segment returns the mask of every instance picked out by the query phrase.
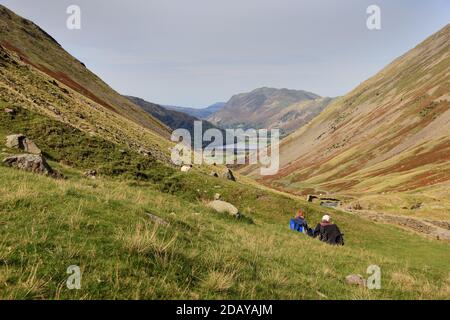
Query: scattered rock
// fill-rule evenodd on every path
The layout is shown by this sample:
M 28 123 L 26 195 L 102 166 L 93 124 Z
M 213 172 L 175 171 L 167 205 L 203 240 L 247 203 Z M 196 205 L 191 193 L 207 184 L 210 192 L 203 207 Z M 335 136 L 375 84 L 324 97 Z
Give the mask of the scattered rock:
M 188 172 L 192 169 L 192 165 L 185 165 L 181 167 L 181 171 L 184 172 Z
M 161 218 L 153 214 L 146 212 L 145 213 L 150 219 L 151 220 L 156 223 L 166 226 L 170 225 L 169 224 L 168 222 Z
M 32 140 L 25 137 L 24 135 L 20 134 L 13 134 L 15 135 L 10 135 L 6 137 L 6 147 L 11 148 L 16 148 L 32 154 L 39 155 L 42 153 L 40 149 L 37 146 Z
M 216 212 L 221 213 L 226 213 L 233 216 L 238 217 L 240 216 L 239 210 L 233 205 L 230 203 L 224 201 L 218 200 L 214 200 L 208 204 L 208 208 L 209 207 L 215 210 Z
M 33 141 L 27 138 L 25 138 L 24 141 L 24 151 L 32 154 L 39 155 L 42 153 L 42 152 Z
M 85 172 L 84 175 L 85 176 L 92 179 L 95 179 L 97 175 L 97 171 L 95 170 L 89 170 Z
M 363 209 L 359 202 L 357 202 L 352 204 L 351 204 L 350 208 L 353 210 L 361 210 Z
M 236 179 L 233 173 L 229 168 L 225 174 L 225 178 L 231 181 L 236 181 Z
M 11 148 L 18 148 L 23 149 L 23 141 L 25 138 L 25 136 L 21 134 L 13 134 L 15 135 L 10 135 L 6 137 L 6 147 Z
M 138 149 L 138 153 L 145 156 L 151 156 L 151 152 L 150 151 L 146 149 L 141 147 L 141 148 Z
M 412 210 L 417 210 L 421 208 L 422 207 L 422 203 L 417 203 L 413 204 L 410 208 Z
M 216 193 L 214 196 L 214 200 L 220 200 L 221 196 L 219 193 Z
M 365 286 L 365 280 L 361 275 L 357 274 L 354 274 L 346 276 L 345 281 L 346 279 L 346 283 L 352 285 Z
M 16 113 L 16 111 L 12 109 L 8 108 L 6 108 L 4 109 L 5 113 L 6 113 L 12 116 L 14 116 Z
M 220 177 L 219 176 L 216 172 L 212 172 L 211 171 L 210 176 L 218 178 L 216 177 Z
M 55 178 L 62 178 L 62 175 L 53 170 L 47 163 L 44 158 L 40 155 L 24 154 L 16 155 L 5 158 L 3 161 L 4 164 L 11 167 L 15 167 L 19 169 L 36 173 L 54 177 Z

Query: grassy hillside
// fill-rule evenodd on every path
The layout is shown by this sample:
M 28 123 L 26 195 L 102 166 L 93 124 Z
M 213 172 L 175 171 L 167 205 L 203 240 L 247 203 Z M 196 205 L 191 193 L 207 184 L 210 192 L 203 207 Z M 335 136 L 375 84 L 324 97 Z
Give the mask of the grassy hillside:
M 169 134 L 165 126 L 116 92 L 98 77 L 87 69 L 85 65 L 70 55 L 46 32 L 32 22 L 17 15 L 0 4 L 0 44 L 5 48 L 16 53 L 22 62 L 39 70 L 54 79 L 94 102 L 99 106 L 109 111 L 120 115 L 167 138 Z
M 268 184 L 301 194 L 320 192 L 336 193 L 349 196 L 364 197 L 368 195 L 401 194 L 421 195 L 420 190 L 446 184 L 450 179 L 450 121 L 450 24 L 440 31 L 433 35 L 346 95 L 336 100 L 309 124 L 283 140 L 280 149 L 281 170 L 278 175 L 264 179 Z M 435 201 L 448 198 L 448 193 L 436 194 Z M 246 173 L 257 175 L 257 171 L 250 167 L 246 169 Z M 440 186 L 434 190 L 442 190 Z M 394 202 L 395 196 L 390 199 Z
M 38 145 L 47 159 L 82 170 L 96 170 L 100 175 L 117 176 L 124 176 L 144 180 L 160 178 L 162 173 L 170 173 L 175 170 L 165 166 L 152 157 L 142 155 L 124 145 L 115 144 L 98 136 L 92 136 L 66 124 L 19 107 L 10 105 L 0 101 L 0 136 L 2 144 L 8 134 L 23 134 L 34 141 Z M 3 110 L 7 107 L 14 110 L 14 115 L 7 114 Z M 4 151 L 13 154 L 18 150 L 8 150 Z
M 87 135 L 93 136 L 124 146 L 135 151 L 142 149 L 148 150 L 152 157 L 163 162 L 168 162 L 170 142 L 155 132 L 119 115 L 105 108 L 62 83 L 24 62 L 15 53 L 0 45 L 0 99 L 12 108 L 20 108 L 49 117 L 77 129 Z
M 346 247 L 332 247 L 288 230 L 288 221 L 298 207 L 306 208 L 309 222 L 314 223 L 326 212 L 324 208 L 304 202 L 295 197 L 261 187 L 243 177 L 238 177 L 238 183 L 209 176 L 209 168 L 197 167 L 189 173 L 182 173 L 117 145 L 84 133 L 67 125 L 24 109 L 17 109 L 14 118 L 2 111 L 0 118 L 0 141 L 4 141 L 7 134 L 21 132 L 34 140 L 43 151 L 51 166 L 62 172 L 67 179 L 57 180 L 0 166 L 0 299 L 67 299 L 128 298 L 132 299 L 269 298 L 305 299 L 448 298 L 450 291 L 450 266 L 448 256 L 448 244 L 423 238 L 392 226 L 373 223 L 353 215 L 336 211 L 330 211 L 345 233 Z M 364 274 L 370 264 L 378 264 L 382 270 L 382 290 L 376 291 L 350 286 L 344 282 L 345 276 L 352 273 Z M 244 216 L 240 220 L 214 212 L 205 205 L 219 192 L 223 199 L 236 205 Z M 64 284 L 67 279 L 66 268 L 71 265 L 79 265 L 83 273 L 81 290 L 68 290 Z M 95 180 L 83 176 L 84 169 L 97 169 L 101 175 Z M 169 226 L 156 224 L 145 213 L 154 214 L 168 222 Z M 1 158 L 18 151 L 2 148 Z
M 181 175 L 174 192 L 162 192 L 155 184 L 106 177 L 95 180 L 82 177 L 79 172 L 50 163 L 70 178 L 66 180 L 56 180 L 0 166 L 0 297 L 5 299 L 61 299 L 128 298 L 132 299 L 219 298 L 355 299 L 370 298 L 448 298 L 450 293 L 450 266 L 448 258 L 448 245 L 432 240 L 426 240 L 391 226 L 379 225 L 341 212 L 331 212 L 346 235 L 347 246 L 343 247 L 332 247 L 288 230 L 287 223 L 294 210 L 300 206 L 306 208 L 309 221 L 316 221 L 324 212 L 322 208 L 306 204 L 299 200 L 246 185 L 219 180 L 198 172 Z M 363 273 L 370 264 L 378 264 L 382 270 L 382 290 L 371 290 L 349 286 L 343 280 L 350 273 Z M 220 192 L 225 199 L 236 204 L 248 219 L 239 220 L 214 213 L 204 205 L 204 201 L 212 198 L 214 192 Z M 70 291 L 65 286 L 66 270 L 69 265 L 79 265 L 82 271 L 82 289 Z M 146 216 L 146 211 L 167 220 L 169 226 L 157 225 Z

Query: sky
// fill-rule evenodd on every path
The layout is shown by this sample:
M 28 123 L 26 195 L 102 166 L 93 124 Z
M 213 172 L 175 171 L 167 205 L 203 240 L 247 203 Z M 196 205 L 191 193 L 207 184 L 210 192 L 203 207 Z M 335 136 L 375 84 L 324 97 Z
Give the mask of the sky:
M 403 54 L 450 22 L 450 1 L 446 0 L 310 0 L 95 0 L 0 0 L 1 3 L 20 15 L 33 21 L 49 33 L 69 52 L 120 93 L 137 96 L 156 103 L 192 107 L 204 107 L 219 101 L 227 101 L 232 95 L 265 86 L 270 87 L 307 90 L 323 96 L 336 96 L 343 95 L 380 70 L 395 58 Z M 368 5 L 378 5 L 381 11 L 381 30 L 369 30 L 365 23 L 369 16 L 366 12 Z M 81 30 L 69 30 L 65 24 L 69 16 L 66 11 L 70 5 L 78 5 L 81 10 Z

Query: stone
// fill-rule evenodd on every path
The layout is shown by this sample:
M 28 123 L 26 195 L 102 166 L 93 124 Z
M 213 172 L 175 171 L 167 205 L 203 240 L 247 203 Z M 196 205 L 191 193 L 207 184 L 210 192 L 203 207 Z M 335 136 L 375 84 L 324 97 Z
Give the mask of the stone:
M 97 171 L 95 170 L 89 170 L 85 172 L 84 175 L 85 176 L 92 179 L 95 179 L 97 175 Z
M 21 134 L 13 134 L 15 135 L 10 135 L 6 137 L 6 147 L 11 148 L 16 148 L 23 149 L 23 141 L 25 138 L 25 136 Z
M 6 108 L 4 109 L 5 113 L 6 113 L 13 116 L 16 114 L 16 111 L 12 109 L 8 108 Z
M 363 209 L 359 202 L 357 202 L 353 204 L 352 203 L 351 208 L 353 210 L 361 210 Z
M 216 177 L 220 177 L 219 176 L 216 172 L 212 172 L 211 171 L 210 176 L 218 178 Z
M 352 285 L 365 286 L 365 280 L 361 275 L 357 274 L 353 274 L 346 276 L 345 281 L 346 279 L 346 283 Z
M 146 156 L 150 156 L 151 154 L 152 153 L 148 150 L 144 148 L 139 148 L 138 151 L 139 154 Z
M 22 170 L 54 177 L 57 178 L 63 177 L 58 173 L 53 170 L 47 163 L 44 158 L 40 155 L 24 154 L 19 154 L 21 155 L 16 155 L 8 157 L 3 160 L 3 163 L 8 166 L 17 168 Z
M 216 193 L 214 196 L 214 200 L 220 200 L 221 196 L 219 193 Z
M 42 152 L 32 140 L 28 138 L 21 134 L 14 134 L 6 137 L 6 147 L 11 148 L 16 148 L 32 154 L 40 155 Z
M 417 203 L 413 204 L 410 208 L 412 210 L 417 210 L 421 208 L 422 207 L 422 203 Z
M 214 200 L 208 204 L 208 207 L 212 208 L 214 210 L 219 213 L 226 213 L 233 216 L 238 217 L 240 216 L 239 211 L 235 206 L 230 203 L 220 200 Z
M 145 213 L 150 219 L 151 220 L 156 223 L 162 225 L 167 226 L 170 224 L 163 219 L 153 214 L 146 212 Z
M 192 169 L 192 165 L 185 165 L 181 167 L 181 171 L 184 172 L 188 172 Z
M 236 179 L 233 173 L 229 168 L 225 174 L 225 178 L 231 181 L 236 181 Z
M 24 146 L 24 151 L 32 154 L 39 155 L 42 153 L 42 152 L 35 143 L 31 140 L 27 138 L 25 138 L 23 142 Z

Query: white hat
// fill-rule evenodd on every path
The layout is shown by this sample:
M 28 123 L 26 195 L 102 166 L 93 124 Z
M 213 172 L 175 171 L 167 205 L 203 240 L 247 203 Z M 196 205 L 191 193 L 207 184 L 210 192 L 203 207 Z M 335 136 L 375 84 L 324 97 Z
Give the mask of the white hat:
M 322 221 L 330 222 L 331 218 L 329 215 L 325 215 L 322 217 Z

